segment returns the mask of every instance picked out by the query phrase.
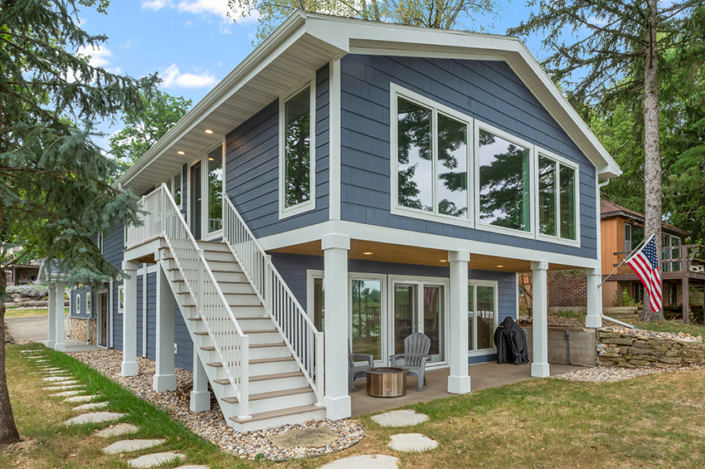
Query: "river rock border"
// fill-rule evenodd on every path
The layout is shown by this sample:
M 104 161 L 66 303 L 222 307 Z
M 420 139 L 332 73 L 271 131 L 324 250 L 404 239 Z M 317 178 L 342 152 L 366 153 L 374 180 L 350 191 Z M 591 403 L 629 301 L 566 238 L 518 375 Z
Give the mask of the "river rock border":
M 664 333 L 656 333 L 649 331 L 635 329 L 627 330 L 620 328 L 603 328 L 598 331 L 597 353 L 599 365 L 616 366 L 629 368 L 642 367 L 677 368 L 705 364 L 705 344 L 700 337 L 695 338 L 686 334 Z

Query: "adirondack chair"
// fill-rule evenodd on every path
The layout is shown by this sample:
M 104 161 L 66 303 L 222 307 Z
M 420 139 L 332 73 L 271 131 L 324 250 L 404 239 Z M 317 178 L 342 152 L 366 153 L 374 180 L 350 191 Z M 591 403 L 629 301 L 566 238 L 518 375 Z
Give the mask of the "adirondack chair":
M 349 361 L 349 375 L 348 380 L 350 393 L 355 392 L 355 380 L 359 378 L 366 378 L 369 369 L 374 367 L 374 356 L 370 354 L 353 354 L 349 342 L 348 346 L 349 354 L 348 353 Z M 355 365 L 355 360 L 368 362 L 364 365 Z
M 407 369 L 407 375 L 416 375 L 418 380 L 418 391 L 422 392 L 423 386 L 426 382 L 425 377 L 425 368 L 429 355 L 431 345 L 431 341 L 427 336 L 422 333 L 414 333 L 405 338 L 404 343 L 405 352 L 402 354 L 395 354 L 390 356 L 390 363 L 392 367 L 397 366 L 395 361 L 403 359 L 404 363 L 403 368 Z

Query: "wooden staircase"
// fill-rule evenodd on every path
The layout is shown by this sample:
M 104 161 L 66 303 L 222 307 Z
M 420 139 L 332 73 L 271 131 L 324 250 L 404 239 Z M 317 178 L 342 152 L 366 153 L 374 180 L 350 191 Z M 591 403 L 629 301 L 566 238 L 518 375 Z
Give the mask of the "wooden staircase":
M 235 390 L 224 369 L 211 337 L 211 333 L 220 336 L 237 333 L 233 321 L 220 321 L 217 328 L 209 333 L 196 309 L 196 301 L 189 291 L 169 248 L 162 248 L 160 261 L 182 314 L 221 409 L 229 425 L 239 431 L 250 431 L 285 424 L 302 423 L 309 420 L 325 418 L 325 408 L 316 404 L 317 396 L 273 321 L 267 314 L 257 294 L 226 243 L 198 241 L 199 248 L 203 250 L 205 259 L 215 278 L 243 333 L 249 337 L 248 384 L 249 408 L 246 416 L 242 416 Z

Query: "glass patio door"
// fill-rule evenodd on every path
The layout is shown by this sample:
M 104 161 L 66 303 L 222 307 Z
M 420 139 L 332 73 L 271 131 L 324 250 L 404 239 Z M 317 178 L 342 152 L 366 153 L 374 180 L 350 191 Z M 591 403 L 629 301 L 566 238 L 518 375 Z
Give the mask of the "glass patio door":
M 366 277 L 361 278 L 351 277 L 350 284 L 350 330 L 351 344 L 353 353 L 372 354 L 376 362 L 386 362 L 387 358 L 385 350 L 383 314 L 385 310 L 383 291 L 384 280 L 380 278 Z
M 471 281 L 468 287 L 468 350 L 471 352 L 478 352 L 494 348 L 494 333 L 497 326 L 497 316 L 496 285 L 475 283 Z

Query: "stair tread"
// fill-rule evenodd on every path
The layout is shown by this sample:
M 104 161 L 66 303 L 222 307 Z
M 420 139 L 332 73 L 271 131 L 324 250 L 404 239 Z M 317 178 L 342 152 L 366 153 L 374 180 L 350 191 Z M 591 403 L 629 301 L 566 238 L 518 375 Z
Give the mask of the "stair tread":
M 209 351 L 215 351 L 215 347 L 213 346 L 203 346 L 199 348 L 202 350 Z
M 250 419 L 243 420 L 236 417 L 229 418 L 234 422 L 243 424 L 244 423 L 252 422 L 274 418 L 321 410 L 325 410 L 325 408 L 314 405 L 304 405 L 306 406 L 301 406 L 252 414 Z
M 227 379 L 217 379 L 213 381 L 216 384 L 225 385 L 227 385 L 231 384 L 229 380 Z
M 286 378 L 303 376 L 303 372 L 299 371 L 294 371 L 296 372 L 279 373 L 264 375 L 250 376 L 249 379 L 250 382 L 263 381 L 278 379 Z
M 192 318 L 188 318 L 189 321 L 202 321 L 202 318 L 200 317 L 196 317 Z
M 243 330 L 243 334 L 250 334 L 269 333 L 275 333 L 279 332 L 275 329 L 261 329 L 257 330 Z
M 213 367 L 221 367 L 223 366 L 222 363 L 218 362 L 210 362 L 206 365 Z
M 228 305 L 232 308 L 260 308 L 264 306 L 261 304 L 254 304 L 252 305 Z
M 204 336 L 208 335 L 208 332 L 201 331 L 197 331 L 193 333 L 196 335 L 200 335 Z
M 306 393 L 314 391 L 309 386 L 305 387 L 283 390 L 266 392 L 254 394 L 250 394 L 249 400 L 254 401 L 274 398 Z M 238 403 L 238 399 L 235 397 L 228 397 L 221 400 L 233 404 Z
M 280 357 L 270 358 L 252 359 L 248 362 L 251 364 L 256 364 L 269 363 L 285 361 L 294 361 L 294 357 L 288 356 L 290 357 Z
M 278 347 L 287 345 L 283 342 L 280 342 L 276 343 L 256 344 L 250 344 L 249 347 L 252 348 L 259 348 Z

